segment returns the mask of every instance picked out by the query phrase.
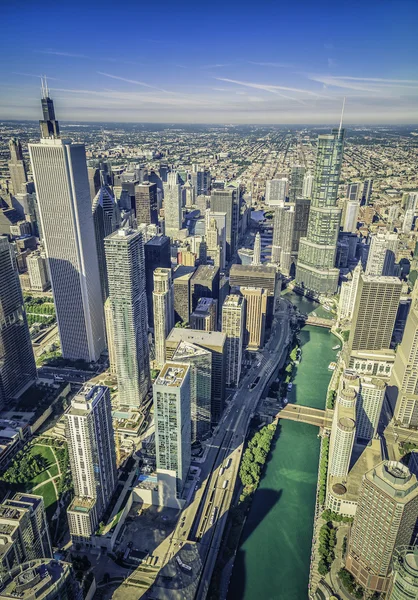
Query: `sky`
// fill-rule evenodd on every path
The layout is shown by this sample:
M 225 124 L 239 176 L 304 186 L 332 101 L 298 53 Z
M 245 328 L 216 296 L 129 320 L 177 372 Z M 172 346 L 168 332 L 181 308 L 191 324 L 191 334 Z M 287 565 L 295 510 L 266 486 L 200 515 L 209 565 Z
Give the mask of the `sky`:
M 40 75 L 46 73 L 58 120 L 79 121 L 250 124 L 338 124 L 343 98 L 346 97 L 345 122 L 349 124 L 378 124 L 418 123 L 418 2 L 401 0 L 326 1 L 216 0 L 209 2 L 137 0 L 133 2 L 77 0 L 40 3 L 33 0 L 16 0 L 2 5 L 2 38 L 0 68 L 0 119 L 40 119 Z

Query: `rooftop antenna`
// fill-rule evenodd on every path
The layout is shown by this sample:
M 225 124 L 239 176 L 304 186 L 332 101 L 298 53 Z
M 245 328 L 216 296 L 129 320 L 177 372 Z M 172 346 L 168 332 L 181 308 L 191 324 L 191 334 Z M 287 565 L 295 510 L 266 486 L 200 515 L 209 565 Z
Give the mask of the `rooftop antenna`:
M 346 97 L 344 97 L 343 100 L 343 102 L 341 116 L 340 122 L 339 129 L 338 133 L 340 134 L 342 129 L 343 120 L 344 112 Z
M 40 76 L 41 82 L 41 88 L 42 98 L 45 98 L 45 93 L 43 77 L 42 75 Z
M 45 90 L 47 99 L 49 96 L 49 91 L 47 82 L 47 78 L 45 74 L 44 76 L 45 84 Z

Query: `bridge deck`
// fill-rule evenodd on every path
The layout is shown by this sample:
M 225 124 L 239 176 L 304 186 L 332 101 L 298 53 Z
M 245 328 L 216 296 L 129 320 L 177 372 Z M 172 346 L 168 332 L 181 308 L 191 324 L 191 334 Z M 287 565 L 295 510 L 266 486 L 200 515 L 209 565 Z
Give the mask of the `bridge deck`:
M 284 419 L 303 422 L 321 427 L 331 428 L 333 411 L 313 408 L 295 404 L 287 404 L 284 408 L 279 411 L 276 416 L 277 419 Z

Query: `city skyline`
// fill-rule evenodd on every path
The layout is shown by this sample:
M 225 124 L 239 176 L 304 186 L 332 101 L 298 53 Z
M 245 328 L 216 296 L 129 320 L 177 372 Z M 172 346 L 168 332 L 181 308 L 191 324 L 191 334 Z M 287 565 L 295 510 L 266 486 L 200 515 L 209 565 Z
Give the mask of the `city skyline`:
M 113 23 L 113 6 L 93 3 L 87 8 L 78 0 L 70 6 L 57 6 L 54 21 L 59 27 L 50 28 L 46 37 L 22 39 L 20 32 L 25 25 L 37 29 L 44 19 L 36 8 L 26 7 L 25 13 L 10 5 L 4 13 L 4 54 L 6 59 L 0 68 L 1 86 L 0 119 L 36 119 L 38 107 L 35 97 L 39 76 L 45 73 L 62 121 L 156 122 L 173 123 L 337 123 L 343 96 L 347 97 L 347 123 L 417 123 L 418 75 L 415 63 L 414 24 L 418 15 L 418 5 L 408 1 L 398 2 L 395 15 L 391 3 L 369 2 L 366 6 L 336 5 L 326 1 L 318 7 L 305 2 L 296 6 L 265 6 L 255 12 L 245 7 L 211 5 L 213 15 L 219 7 L 222 17 L 214 27 L 212 19 L 206 19 L 207 8 L 183 5 L 171 15 L 171 6 L 164 2 L 159 6 L 158 33 L 141 36 L 129 36 L 122 25 L 128 13 L 131 22 L 156 23 L 153 7 L 126 5 L 121 17 L 121 28 Z M 105 29 L 112 23 L 112 50 L 103 36 L 91 36 L 91 23 L 97 29 Z M 238 35 L 240 31 L 251 31 L 251 37 Z M 188 31 L 187 39 L 178 35 L 178 31 Z M 206 36 L 210 44 L 200 43 Z M 19 44 L 13 43 L 19 34 Z

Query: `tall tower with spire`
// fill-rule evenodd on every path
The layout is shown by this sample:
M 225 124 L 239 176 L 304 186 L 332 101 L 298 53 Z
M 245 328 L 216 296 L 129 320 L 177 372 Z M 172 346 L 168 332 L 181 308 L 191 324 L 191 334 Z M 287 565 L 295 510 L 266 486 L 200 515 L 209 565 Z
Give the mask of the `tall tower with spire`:
M 41 92 L 42 94 L 41 103 L 43 114 L 43 120 L 39 120 L 41 134 L 41 138 L 59 138 L 60 136 L 59 124 L 55 117 L 54 105 L 52 100 L 49 96 L 49 91 L 46 76 L 41 79 Z
M 254 266 L 260 266 L 261 264 L 261 237 L 259 232 L 256 233 L 255 239 L 252 264 Z

